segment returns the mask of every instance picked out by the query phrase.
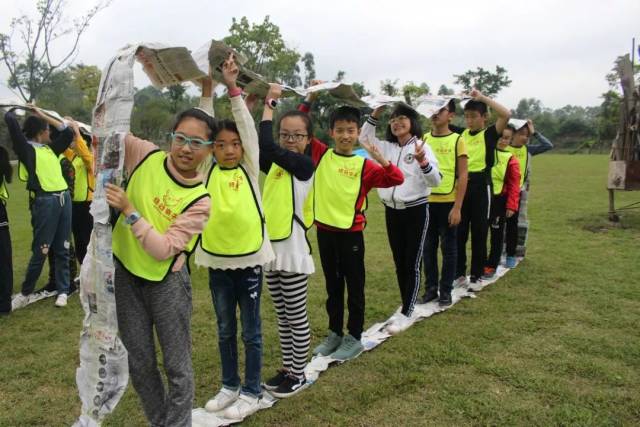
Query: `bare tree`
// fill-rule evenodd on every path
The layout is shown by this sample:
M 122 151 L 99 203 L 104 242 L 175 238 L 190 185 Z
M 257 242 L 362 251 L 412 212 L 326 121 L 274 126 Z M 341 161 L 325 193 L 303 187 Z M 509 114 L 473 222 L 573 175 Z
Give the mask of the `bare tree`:
M 0 33 L 0 59 L 4 64 L 9 72 L 8 84 L 10 88 L 17 89 L 21 97 L 27 102 L 33 102 L 56 70 L 62 69 L 73 62 L 78 52 L 78 42 L 94 17 L 111 3 L 111 0 L 100 0 L 84 14 L 74 19 L 70 24 L 66 18 L 67 9 L 65 0 L 37 0 L 37 17 L 23 15 L 12 19 L 8 34 Z M 53 58 L 52 51 L 55 43 L 62 44 L 63 40 L 69 48 L 58 58 Z

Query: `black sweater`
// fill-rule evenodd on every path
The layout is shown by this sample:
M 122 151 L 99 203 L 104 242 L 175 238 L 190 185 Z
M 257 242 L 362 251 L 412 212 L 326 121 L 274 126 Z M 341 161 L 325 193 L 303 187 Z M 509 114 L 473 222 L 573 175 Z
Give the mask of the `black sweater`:
M 259 126 L 259 143 L 260 153 L 259 160 L 261 172 L 268 173 L 273 163 L 275 163 L 290 173 L 298 179 L 302 181 L 306 181 L 312 177 L 314 172 L 314 166 L 310 156 L 290 151 L 276 144 L 273 137 L 273 121 L 262 121 Z

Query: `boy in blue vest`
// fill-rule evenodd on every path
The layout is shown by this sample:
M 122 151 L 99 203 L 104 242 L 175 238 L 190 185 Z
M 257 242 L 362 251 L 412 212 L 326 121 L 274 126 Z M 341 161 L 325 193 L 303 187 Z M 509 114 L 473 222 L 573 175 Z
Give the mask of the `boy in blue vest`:
M 329 318 L 329 336 L 313 350 L 313 354 L 331 357 L 342 361 L 354 358 L 364 350 L 360 340 L 364 324 L 365 296 L 364 292 L 365 278 L 363 230 L 367 221 L 364 215 L 366 195 L 373 188 L 385 188 L 402 184 L 404 180 L 402 171 L 382 156 L 375 146 L 361 142 L 376 162 L 355 155 L 352 150 L 359 138 L 361 115 L 359 109 L 343 106 L 333 112 L 330 119 L 330 135 L 336 144 L 334 149 L 325 146 L 317 165 L 314 183 L 314 205 L 318 244 L 328 297 L 326 307 Z M 347 323 L 348 335 L 343 335 L 344 317 L 344 301 L 345 281 L 347 290 L 348 319 Z

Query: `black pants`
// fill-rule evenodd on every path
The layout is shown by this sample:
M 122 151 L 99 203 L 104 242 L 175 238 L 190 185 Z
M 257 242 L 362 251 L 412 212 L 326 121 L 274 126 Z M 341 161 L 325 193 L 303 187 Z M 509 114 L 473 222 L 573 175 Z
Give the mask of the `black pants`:
M 86 254 L 93 226 L 93 219 L 90 213 L 90 201 L 84 202 L 72 202 L 72 230 L 75 246 L 75 253 L 78 263 L 81 264 Z
M 7 212 L 4 202 L 0 201 L 0 223 L 5 225 L 0 225 L 0 312 L 7 313 L 11 311 L 11 298 L 13 285 L 12 251 Z
M 436 293 L 439 287 L 441 294 L 450 294 L 456 271 L 457 245 L 457 226 L 449 227 L 449 213 L 453 206 L 453 202 L 448 203 L 429 203 L 429 222 L 424 251 L 424 260 L 427 292 Z M 438 247 L 440 244 L 442 255 L 442 267 L 440 281 L 438 282 L 439 271 L 438 266 Z
M 505 223 L 506 213 L 506 195 L 500 195 L 498 196 L 493 196 L 490 215 L 490 251 L 486 263 L 486 267 L 495 269 L 499 264 L 502 252 L 504 240 Z
M 387 233 L 394 260 L 396 272 L 402 303 L 402 314 L 411 317 L 417 297 L 420 285 L 420 275 L 424 242 L 429 221 L 428 203 L 404 209 L 393 209 L 385 206 L 385 214 Z
M 506 220 L 506 255 L 512 257 L 516 256 L 516 251 L 518 243 L 519 235 L 518 225 L 519 215 L 518 211 L 511 217 Z
M 472 279 L 476 279 L 482 276 L 487 253 L 487 241 L 489 209 L 490 205 L 491 190 L 486 177 L 485 173 L 469 174 L 469 179 L 465 197 L 463 203 L 461 213 L 461 221 L 458 227 L 457 270 L 456 277 L 465 276 L 467 267 L 466 244 L 469 237 L 469 232 L 471 232 L 471 259 L 470 274 Z
M 326 308 L 329 319 L 329 329 L 339 335 L 343 336 L 344 312 L 344 293 L 346 280 L 348 315 L 347 328 L 350 335 L 360 340 L 364 325 L 365 296 L 364 292 L 365 280 L 364 251 L 364 241 L 362 231 L 356 232 L 337 232 L 324 230 L 317 228 L 317 237 L 322 267 L 325 277 L 327 296 Z

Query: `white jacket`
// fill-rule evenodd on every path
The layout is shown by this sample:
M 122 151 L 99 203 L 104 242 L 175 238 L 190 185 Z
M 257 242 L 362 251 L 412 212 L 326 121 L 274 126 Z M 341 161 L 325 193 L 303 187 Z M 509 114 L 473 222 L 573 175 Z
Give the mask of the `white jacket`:
M 426 203 L 432 187 L 437 187 L 441 181 L 441 175 L 439 171 L 437 159 L 429 145 L 424 143 L 416 137 L 412 137 L 403 147 L 396 142 L 379 140 L 375 135 L 376 131 L 377 120 L 369 116 L 367 121 L 362 127 L 359 140 L 374 144 L 385 158 L 398 167 L 404 173 L 404 181 L 401 185 L 389 188 L 377 188 L 378 193 L 383 203 L 390 208 L 402 209 Z M 416 144 L 422 144 L 429 163 L 423 169 L 414 158 Z

